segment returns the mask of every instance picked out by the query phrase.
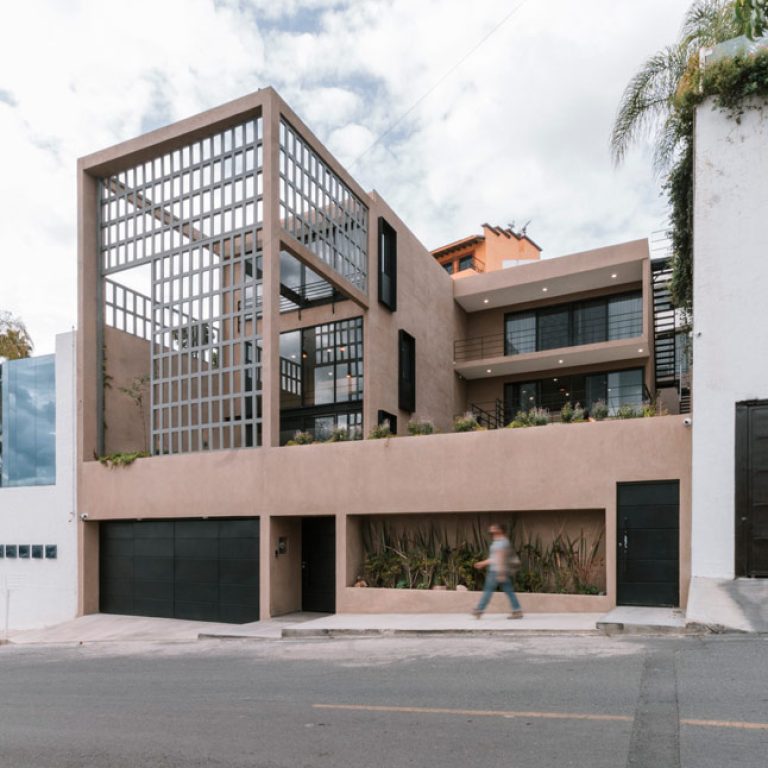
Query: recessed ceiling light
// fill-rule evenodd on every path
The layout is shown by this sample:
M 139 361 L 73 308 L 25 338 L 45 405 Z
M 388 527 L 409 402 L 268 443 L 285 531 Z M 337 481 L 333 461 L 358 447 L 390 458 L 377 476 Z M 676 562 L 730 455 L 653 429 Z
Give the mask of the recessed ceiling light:
M 638 353 L 642 353 L 643 352 L 643 348 L 638 348 Z
M 490 368 L 485 371 L 490 374 L 492 372 L 492 368 L 491 370 Z
M 616 279 L 618 277 L 617 273 L 612 273 L 611 276 L 612 279 Z
M 559 359 L 558 362 L 558 364 L 563 364 L 563 359 Z
M 542 292 L 546 292 L 548 291 L 548 287 L 543 287 L 542 290 Z
M 558 382 L 558 378 L 555 377 L 553 380 L 554 382 Z
M 489 303 L 489 299 L 487 298 L 486 297 L 483 301 L 484 304 L 488 304 Z

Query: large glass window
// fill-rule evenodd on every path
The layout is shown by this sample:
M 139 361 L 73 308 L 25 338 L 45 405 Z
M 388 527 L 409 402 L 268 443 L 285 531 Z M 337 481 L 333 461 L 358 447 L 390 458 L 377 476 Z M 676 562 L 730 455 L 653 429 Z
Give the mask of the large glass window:
M 566 307 L 556 307 L 539 310 L 537 314 L 537 350 L 546 350 L 570 346 L 570 308 Z
M 55 357 L 51 355 L 28 359 L 8 361 L 0 365 L 0 486 L 27 486 L 56 484 L 55 423 L 56 419 L 55 384 Z
M 623 405 L 637 405 L 643 402 L 643 377 L 641 368 L 607 374 L 607 402 L 609 409 L 612 413 Z
M 623 371 L 588 374 L 577 374 L 541 379 L 537 381 L 506 383 L 504 395 L 507 421 L 511 420 L 518 411 L 527 411 L 534 407 L 545 408 L 555 415 L 566 403 L 577 404 L 589 410 L 599 401 L 606 403 L 612 416 L 621 405 L 630 405 L 637 406 L 643 403 L 643 369 L 632 369 Z
M 513 355 L 536 351 L 536 312 L 526 312 L 508 316 L 506 322 L 505 355 Z
M 285 441 L 291 438 L 296 429 L 310 431 L 318 434 L 328 432 L 335 426 L 349 429 L 351 437 L 358 436 L 360 422 L 356 415 L 361 413 L 360 406 L 363 396 L 363 330 L 361 317 L 284 333 L 280 337 L 281 404 L 281 432 Z
M 416 379 L 415 339 L 405 331 L 399 330 L 399 355 L 398 392 L 399 408 L 412 413 L 416 408 Z
M 510 314 L 505 317 L 505 355 L 513 355 L 634 337 L 642 334 L 642 295 L 640 291 L 631 293 Z
M 642 295 L 638 292 L 610 298 L 608 305 L 608 339 L 612 340 L 636 337 L 642 334 Z

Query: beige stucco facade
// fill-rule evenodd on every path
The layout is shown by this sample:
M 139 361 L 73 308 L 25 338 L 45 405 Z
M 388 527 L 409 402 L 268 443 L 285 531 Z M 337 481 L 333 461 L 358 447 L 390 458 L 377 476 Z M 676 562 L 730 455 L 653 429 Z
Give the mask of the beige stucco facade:
M 298 537 L 295 520 L 308 516 L 335 516 L 337 534 L 336 595 L 338 611 L 465 611 L 473 595 L 353 589 L 354 575 L 359 566 L 359 541 L 347 541 L 355 520 L 364 515 L 429 515 L 463 513 L 533 513 L 601 510 L 605 523 L 606 596 L 522 595 L 527 610 L 602 610 L 616 604 L 616 483 L 668 480 L 680 481 L 680 604 L 685 604 L 690 573 L 690 433 L 679 416 L 653 418 L 466 433 L 279 448 L 263 448 L 140 459 L 128 468 L 110 470 L 93 461 L 83 467 L 80 509 L 89 515 L 83 528 L 92 533 L 100 521 L 142 518 L 257 516 L 262 520 L 262 613 L 264 617 L 299 609 L 296 546 L 284 561 L 273 555 L 278 536 Z M 98 608 L 98 577 L 86 564 L 98 561 L 98 539 L 90 534 L 84 545 L 83 610 L 90 613 Z
M 79 160 L 78 476 L 80 525 L 80 608 L 83 613 L 99 611 L 99 526 L 110 521 L 259 518 L 259 614 L 264 618 L 302 609 L 302 519 L 321 516 L 335 520 L 335 602 L 337 611 L 467 611 L 477 595 L 455 591 L 364 589 L 352 587 L 362 567 L 361 520 L 373 516 L 399 516 L 451 528 L 455 516 L 516 516 L 544 529 L 545 515 L 556 513 L 574 527 L 586 519 L 599 521 L 603 537 L 600 595 L 523 594 L 526 611 L 601 610 L 616 604 L 616 484 L 672 480 L 680 482 L 680 603 L 685 603 L 689 571 L 690 437 L 680 418 L 667 417 L 451 434 L 453 417 L 480 400 L 499 398 L 504 383 L 556 371 L 587 372 L 625 366 L 643 367 L 646 384 L 652 384 L 652 338 L 647 244 L 645 240 L 453 280 L 377 192 L 365 192 L 273 90 L 265 90 Z M 261 179 L 264 217 L 240 245 L 261 253 L 260 306 L 249 332 L 258 333 L 260 361 L 259 444 L 249 447 L 187 451 L 165 453 L 153 439 L 152 398 L 140 407 L 124 391 L 139 379 L 157 374 L 151 341 L 105 324 L 103 312 L 104 276 L 99 239 L 99 180 L 151 159 L 165 157 L 192 142 L 253 117 L 263 126 Z M 397 416 L 399 437 L 280 448 L 282 367 L 280 334 L 358 319 L 362 321 L 363 351 L 362 437 L 377 424 L 379 411 Z M 281 203 L 281 147 L 277 136 L 287 123 L 367 211 L 367 285 L 354 285 L 289 231 Z M 456 361 L 455 341 L 469 337 L 503 333 L 505 312 L 616 294 L 622 290 L 641 290 L 644 309 L 640 337 L 524 355 Z M 289 254 L 337 292 L 333 301 L 281 312 L 281 252 Z M 381 217 L 397 236 L 397 308 L 393 312 L 379 300 Z M 400 409 L 399 336 L 403 331 L 415 339 L 415 409 Z M 236 268 L 224 265 L 222 341 L 241 331 L 232 316 L 246 297 L 236 286 Z M 113 470 L 96 461 L 98 455 L 147 449 L 157 454 Z M 201 355 L 172 364 L 172 372 L 188 375 L 214 365 Z M 440 434 L 406 438 L 408 419 L 430 420 Z M 205 392 L 215 398 L 237 394 L 238 372 Z M 235 367 L 243 361 L 234 353 L 223 354 L 216 364 Z M 194 411 L 188 408 L 180 417 L 181 431 L 194 426 Z M 229 424 L 247 417 L 242 402 L 229 412 Z M 189 400 L 181 381 L 178 397 Z M 188 224 L 174 227 L 188 237 Z M 164 209 L 154 217 L 174 218 Z

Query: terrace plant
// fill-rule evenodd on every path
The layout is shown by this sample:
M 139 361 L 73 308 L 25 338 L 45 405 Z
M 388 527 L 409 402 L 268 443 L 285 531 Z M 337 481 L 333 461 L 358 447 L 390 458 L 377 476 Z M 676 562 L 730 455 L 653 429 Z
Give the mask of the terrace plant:
M 476 417 L 472 412 L 468 412 L 460 416 L 458 416 L 454 419 L 453 426 L 454 432 L 462 432 L 479 431 L 484 429 L 478 422 Z
M 368 439 L 385 439 L 394 436 L 391 430 L 389 420 L 385 420 L 382 422 L 374 426 L 370 431 L 368 435 Z
M 408 431 L 411 436 L 424 435 L 432 435 L 435 431 L 433 421 L 427 420 L 414 419 L 408 422 Z
M 324 441 L 329 443 L 349 441 L 350 437 L 347 428 L 343 427 L 334 427 L 331 431 L 329 437 Z
M 607 418 L 609 414 L 609 409 L 606 403 L 603 400 L 599 400 L 592 404 L 590 411 L 590 416 L 596 421 L 601 421 Z
M 315 442 L 314 436 L 311 433 L 299 430 L 295 432 L 293 438 L 286 443 L 287 446 L 309 445 Z

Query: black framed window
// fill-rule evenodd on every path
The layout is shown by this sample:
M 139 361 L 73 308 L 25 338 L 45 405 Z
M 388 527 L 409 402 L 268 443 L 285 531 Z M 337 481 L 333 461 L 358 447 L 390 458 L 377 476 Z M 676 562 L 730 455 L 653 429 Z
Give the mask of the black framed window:
M 460 271 L 472 268 L 473 264 L 473 256 L 470 254 L 459 259 L 458 264 L 458 271 Z
M 504 389 L 505 417 L 508 422 L 520 411 L 527 411 L 534 407 L 544 408 L 555 414 L 568 402 L 574 405 L 579 404 L 589 412 L 596 402 L 602 401 L 613 415 L 621 405 L 641 405 L 644 397 L 643 376 L 643 368 L 634 368 L 618 371 L 603 372 L 591 374 L 576 374 L 542 379 L 535 381 L 506 383 Z
M 442 265 L 443 269 L 449 274 L 453 274 L 453 261 L 450 261 L 443 264 Z
M 551 307 L 537 311 L 537 350 L 546 350 L 569 346 L 571 342 L 570 326 L 571 322 L 569 305 L 562 307 Z
M 397 308 L 397 235 L 395 230 L 385 221 L 383 217 L 379 217 L 378 224 L 378 237 L 379 241 L 378 260 L 378 301 L 394 312 Z
M 556 305 L 528 311 L 507 314 L 505 318 L 505 355 L 512 355 L 636 337 L 642 335 L 642 292 L 636 291 L 628 293 L 581 302 Z
M 399 348 L 398 385 L 398 407 L 402 410 L 409 412 L 415 411 L 416 389 L 416 378 L 415 339 L 405 331 L 400 330 L 398 344 Z

